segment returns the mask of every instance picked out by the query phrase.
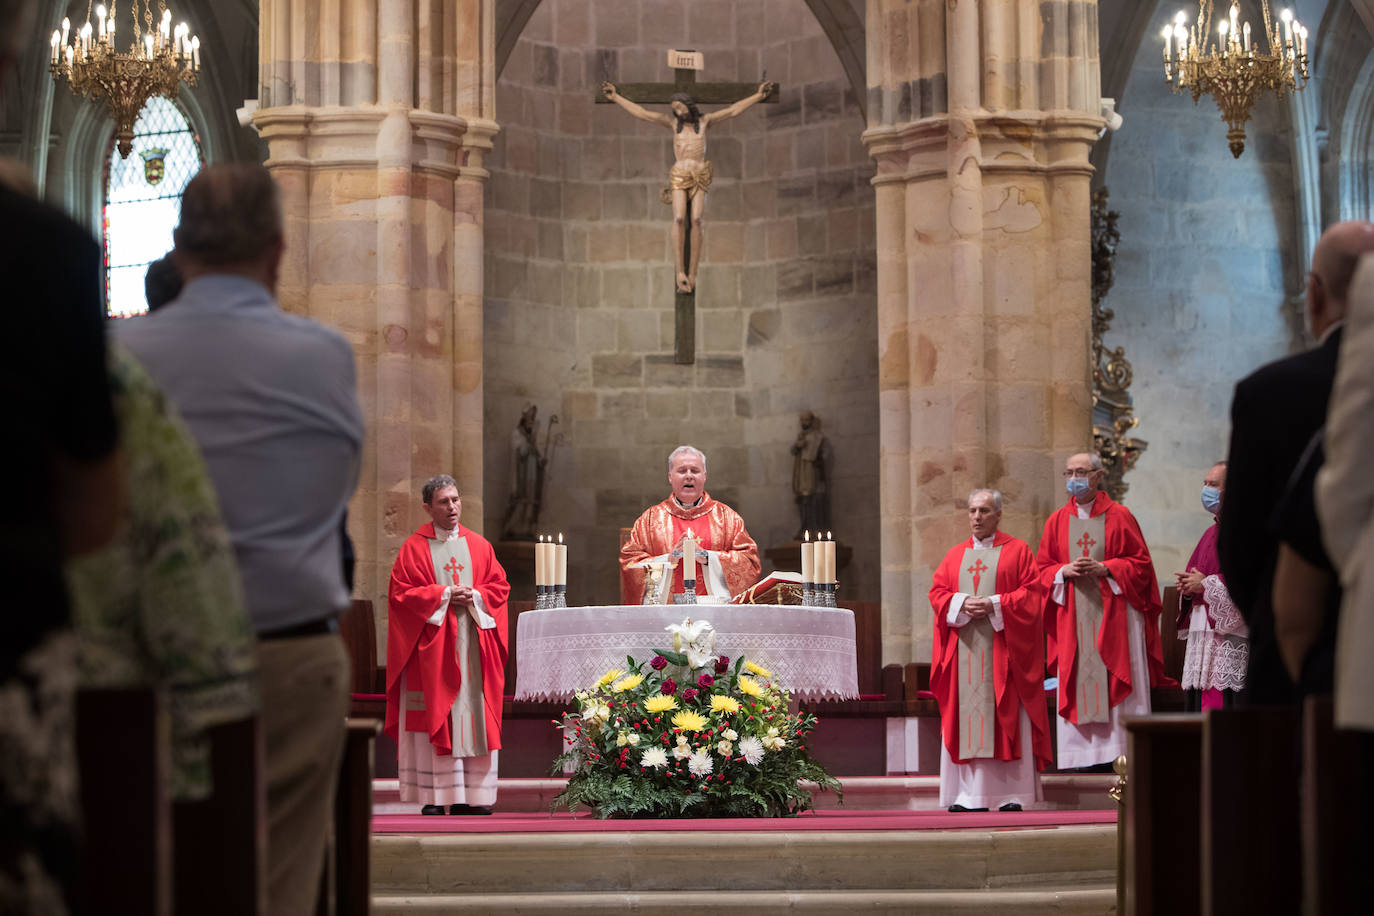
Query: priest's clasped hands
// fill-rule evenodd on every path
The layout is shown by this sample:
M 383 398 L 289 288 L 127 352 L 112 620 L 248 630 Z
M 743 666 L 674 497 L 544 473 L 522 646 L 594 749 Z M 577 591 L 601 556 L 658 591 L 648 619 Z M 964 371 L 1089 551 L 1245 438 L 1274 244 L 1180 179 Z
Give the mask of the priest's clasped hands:
M 979 619 L 989 616 L 994 610 L 994 605 L 991 597 L 969 597 L 962 604 L 961 611 L 973 619 Z
M 449 608 L 451 611 L 457 606 L 467 608 L 474 606 L 473 590 L 470 586 L 460 585 L 456 585 L 447 587 L 450 597 Z
M 1062 574 L 1065 579 L 1083 577 L 1101 578 L 1110 575 L 1110 571 L 1104 564 L 1089 557 L 1078 557 L 1070 563 L 1065 565 L 1062 570 Z

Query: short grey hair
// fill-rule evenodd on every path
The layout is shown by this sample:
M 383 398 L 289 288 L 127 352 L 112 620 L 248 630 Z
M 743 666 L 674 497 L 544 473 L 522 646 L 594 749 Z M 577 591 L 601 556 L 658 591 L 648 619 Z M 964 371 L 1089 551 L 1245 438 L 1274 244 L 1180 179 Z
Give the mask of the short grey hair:
M 1095 471 L 1102 471 L 1106 469 L 1100 454 L 1094 451 L 1085 452 L 1089 455 L 1091 467 Z
M 698 449 L 690 445 L 681 445 L 672 451 L 668 457 L 668 470 L 671 472 L 676 458 L 684 454 L 690 454 L 694 455 L 699 459 L 703 471 L 706 471 L 706 456 Z
M 992 498 L 993 505 L 995 510 L 1000 512 L 1003 508 L 1003 497 L 999 490 L 991 488 L 981 488 L 971 491 L 968 497 L 968 504 L 971 504 L 973 498 L 981 494 L 989 494 Z
M 458 491 L 461 499 L 461 492 L 456 481 L 452 476 L 445 474 L 439 474 L 428 479 L 422 487 L 422 497 L 424 504 L 428 505 L 432 503 L 433 495 L 444 488 L 451 487 Z
M 173 234 L 176 252 L 202 264 L 220 266 L 253 262 L 283 237 L 283 215 L 279 188 L 266 167 L 250 163 L 226 163 L 205 167 L 187 185 L 182 195 L 180 221 Z

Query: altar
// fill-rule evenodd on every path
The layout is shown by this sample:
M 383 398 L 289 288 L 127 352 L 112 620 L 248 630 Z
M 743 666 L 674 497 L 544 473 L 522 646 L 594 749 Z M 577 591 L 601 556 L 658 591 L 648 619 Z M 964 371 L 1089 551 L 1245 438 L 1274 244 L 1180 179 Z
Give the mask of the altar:
M 627 656 L 646 663 L 659 649 L 672 649 L 672 637 L 664 628 L 688 618 L 709 621 L 716 632 L 715 653 L 734 659 L 741 655 L 770 670 L 776 680 L 800 700 L 858 698 L 854 615 L 849 609 L 783 605 L 697 605 L 589 606 L 526 611 L 520 615 L 517 630 L 517 700 L 563 699 L 590 686 L 609 669 L 625 667 Z

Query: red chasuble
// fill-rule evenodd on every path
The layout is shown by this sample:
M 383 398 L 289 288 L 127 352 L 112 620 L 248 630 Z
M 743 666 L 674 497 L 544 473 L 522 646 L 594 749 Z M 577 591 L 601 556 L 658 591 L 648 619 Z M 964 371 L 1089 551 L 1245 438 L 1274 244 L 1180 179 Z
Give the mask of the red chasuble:
M 1117 706 L 1136 687 L 1131 682 L 1127 605 L 1137 608 L 1143 616 L 1150 684 L 1139 687 L 1176 685 L 1165 675 L 1158 626 L 1161 602 L 1152 559 L 1138 525 L 1130 511 L 1099 490 L 1089 512 L 1092 519 L 1102 518 L 1105 534 L 1101 562 L 1105 564 L 1124 594 L 1114 594 L 1106 576 L 1097 580 L 1103 613 L 1096 648 L 1106 669 L 1109 706 Z M 1045 604 L 1044 623 L 1047 636 L 1047 660 L 1050 673 L 1060 678 L 1058 712 L 1069 721 L 1078 724 L 1075 676 L 1078 645 L 1073 580 L 1065 579 L 1064 606 L 1052 601 L 1053 584 L 1058 570 L 1095 544 L 1070 545 L 1071 520 L 1078 518 L 1073 497 L 1047 520 L 1036 559 Z
M 1041 617 L 1043 600 L 1032 555 L 1026 543 L 1000 531 L 994 536 L 993 549 L 1002 549 L 996 566 L 995 591 L 985 590 L 999 596 L 1004 630 L 993 634 L 993 674 L 996 702 L 993 759 L 1012 760 L 1021 759 L 1019 716 L 1024 707 L 1031 724 L 1032 750 L 1038 770 L 1052 765 L 1048 719 L 1043 694 L 1044 661 Z M 969 762 L 960 758 L 958 693 L 954 684 L 960 676 L 958 629 L 947 623 L 951 601 L 960 588 L 960 569 L 971 539 L 951 548 L 935 572 L 929 595 L 935 618 L 933 652 L 930 685 L 940 707 L 944 743 L 955 763 Z M 974 556 L 982 551 L 968 551 Z
M 454 605 L 438 627 L 427 622 L 437 609 L 445 588 L 458 581 L 458 571 L 453 571 L 453 582 L 438 582 L 429 544 L 434 538 L 433 524 L 423 525 L 403 543 L 392 572 L 388 598 L 387 681 L 386 734 L 399 741 L 399 730 L 427 732 L 438 755 L 451 755 L 453 746 L 451 711 L 461 686 L 457 655 L 459 621 L 452 611 L 468 612 Z M 489 542 L 460 524 L 457 534 L 466 540 L 473 568 L 471 582 L 497 627 L 477 630 L 488 750 L 499 750 L 505 667 L 508 653 L 507 599 L 510 586 Z M 408 690 L 420 690 L 424 697 L 424 711 L 410 710 L 407 723 L 399 723 L 402 673 Z
M 646 510 L 635 522 L 629 539 L 619 553 L 626 604 L 639 605 L 643 598 L 645 570 L 628 568 L 629 564 L 669 553 L 684 533 L 691 529 L 699 546 L 716 552 L 721 562 L 726 584 L 731 596 L 737 595 L 757 581 L 761 568 L 756 544 L 746 530 L 742 519 L 734 510 L 704 493 L 699 503 L 691 508 L 682 507 L 672 496 Z M 704 564 L 698 567 L 695 594 L 708 595 L 705 581 L 706 569 Z M 680 561 L 674 576 L 672 591 L 675 595 L 683 590 Z

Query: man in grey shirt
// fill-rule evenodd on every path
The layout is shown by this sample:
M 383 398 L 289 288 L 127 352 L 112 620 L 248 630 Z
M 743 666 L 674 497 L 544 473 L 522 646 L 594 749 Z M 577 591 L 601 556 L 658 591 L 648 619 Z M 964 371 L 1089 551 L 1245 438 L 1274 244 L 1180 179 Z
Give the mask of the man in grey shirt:
M 173 257 L 187 284 L 177 299 L 154 314 L 120 323 L 117 335 L 153 375 L 185 419 L 206 460 L 234 546 L 249 613 L 260 636 L 259 657 L 266 743 L 269 821 L 268 894 L 271 913 L 313 912 L 343 743 L 348 700 L 348 660 L 334 622 L 350 601 L 340 562 L 340 521 L 357 483 L 363 432 L 351 345 L 337 332 L 280 310 L 274 298 L 284 243 L 280 193 L 267 170 L 255 164 L 208 166 L 186 186 Z

